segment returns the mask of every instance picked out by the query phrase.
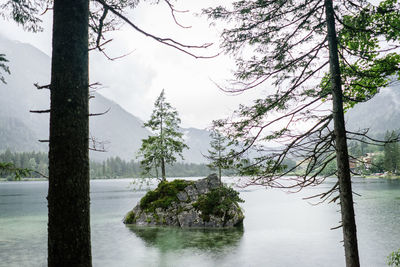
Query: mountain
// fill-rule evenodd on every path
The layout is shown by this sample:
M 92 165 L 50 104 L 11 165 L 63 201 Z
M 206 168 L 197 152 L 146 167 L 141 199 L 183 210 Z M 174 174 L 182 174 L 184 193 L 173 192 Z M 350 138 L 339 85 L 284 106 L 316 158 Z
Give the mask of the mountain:
M 0 53 L 5 54 L 11 71 L 11 75 L 4 74 L 7 84 L 0 84 L 0 152 L 8 148 L 14 151 L 46 151 L 48 147 L 47 143 L 41 143 L 37 140 L 48 140 L 49 121 L 49 114 L 42 114 L 30 113 L 29 110 L 42 110 L 49 109 L 49 93 L 47 89 L 38 90 L 32 85 L 36 83 L 43 85 L 48 84 L 50 80 L 50 57 L 36 48 L 29 44 L 12 41 L 0 35 Z M 112 156 L 118 156 L 126 160 L 135 159 L 135 155 L 141 145 L 141 140 L 152 134 L 148 130 L 142 127 L 143 123 L 140 119 L 129 113 L 116 103 L 95 92 L 94 97 L 90 101 L 90 113 L 100 113 L 110 109 L 105 115 L 90 117 L 90 135 L 99 142 L 103 142 L 107 152 L 91 152 L 91 159 L 102 160 Z M 187 143 L 190 149 L 184 152 L 185 162 L 196 163 L 202 163 L 206 161 L 201 153 L 206 153 L 209 145 L 209 137 L 207 131 L 193 128 L 183 129 Z
M 395 130 L 400 129 L 400 86 L 394 86 L 392 87 L 384 88 L 370 100 L 364 103 L 360 103 L 346 113 L 346 128 L 353 131 L 369 128 L 369 135 L 382 137 L 387 130 Z
M 4 74 L 7 84 L 0 83 L 0 152 L 8 148 L 14 151 L 47 151 L 47 143 L 39 143 L 39 139 L 48 139 L 48 114 L 38 114 L 30 113 L 29 110 L 49 109 L 49 93 L 48 89 L 38 90 L 32 84 L 37 83 L 43 85 L 49 83 L 50 75 L 50 57 L 31 45 L 10 40 L 0 35 L 0 53 L 5 54 L 11 71 L 11 75 Z M 140 119 L 129 113 L 116 103 L 104 97 L 100 94 L 94 93 L 94 98 L 90 100 L 90 113 L 100 113 L 110 109 L 104 116 L 90 117 L 90 133 L 96 140 L 105 142 L 106 152 L 91 152 L 91 159 L 102 160 L 112 156 L 118 156 L 126 160 L 135 159 L 135 154 L 141 144 L 141 140 L 152 134 L 142 127 L 143 123 Z M 380 93 L 367 102 L 358 104 L 346 113 L 346 126 L 348 130 L 370 129 L 369 133 L 373 136 L 382 137 L 387 130 L 395 130 L 400 129 L 400 86 L 395 86 L 382 89 Z M 184 133 L 184 138 L 190 149 L 183 152 L 185 162 L 196 163 L 203 163 L 207 161 L 202 155 L 208 152 L 210 139 L 208 131 L 193 128 L 182 129 Z
M 185 142 L 189 147 L 191 149 L 183 151 L 183 156 L 185 160 L 192 162 L 207 163 L 206 158 L 202 155 L 207 155 L 210 148 L 209 144 L 211 140 L 210 136 L 208 131 L 194 128 L 187 128 L 183 129 Z
M 0 36 L 0 53 L 4 53 L 10 62 L 8 64 L 11 71 L 11 75 L 4 75 L 7 82 L 6 85 L 0 83 L 0 150 L 4 150 L 8 147 L 13 150 L 24 151 L 38 150 L 42 151 L 46 149 L 46 145 L 37 141 L 39 139 L 47 139 L 48 133 L 48 115 L 37 115 L 29 112 L 30 109 L 47 109 L 49 106 L 49 93 L 44 90 L 39 91 L 34 88 L 33 83 L 38 82 L 42 84 L 49 83 L 50 63 L 47 55 L 36 49 L 32 46 L 16 42 L 12 42 Z

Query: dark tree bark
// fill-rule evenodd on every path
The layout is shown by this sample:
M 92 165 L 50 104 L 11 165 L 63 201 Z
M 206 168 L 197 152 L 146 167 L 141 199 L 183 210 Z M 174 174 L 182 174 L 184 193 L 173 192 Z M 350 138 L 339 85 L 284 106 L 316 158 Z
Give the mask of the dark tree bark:
M 220 164 L 219 163 L 218 170 L 218 175 L 220 183 L 222 183 L 222 172 Z M 221 158 L 221 150 L 222 149 L 218 150 L 218 156 L 220 160 Z M 219 142 L 219 146 L 220 148 L 222 144 L 220 143 L 222 142 Z
M 161 146 L 163 149 L 162 148 L 161 166 L 161 176 L 163 181 L 166 181 L 165 161 L 164 141 L 163 130 L 163 115 L 161 115 L 160 122 L 161 120 L 160 126 L 160 130 Z M 161 102 L 161 110 L 163 113 L 163 106 Z
M 333 109 L 334 131 L 336 150 L 336 155 L 338 172 L 341 212 L 346 264 L 347 267 L 356 267 L 360 266 L 359 261 L 355 217 L 353 203 L 352 191 L 348 152 L 345 126 L 343 106 L 343 101 L 341 83 L 341 78 L 338 55 L 338 47 L 332 0 L 325 0 L 326 16 L 328 31 L 329 55 L 331 81 L 333 100 Z
M 166 181 L 166 175 L 165 166 L 165 162 L 164 158 L 165 157 L 161 158 L 161 163 L 162 179 L 164 181 Z
M 88 24 L 89 0 L 54 0 L 53 27 L 51 86 L 50 139 L 49 158 L 49 181 L 48 204 L 49 217 L 48 228 L 48 266 L 55 266 L 59 267 L 66 266 L 91 266 L 90 215 L 89 180 L 88 131 L 88 83 Z

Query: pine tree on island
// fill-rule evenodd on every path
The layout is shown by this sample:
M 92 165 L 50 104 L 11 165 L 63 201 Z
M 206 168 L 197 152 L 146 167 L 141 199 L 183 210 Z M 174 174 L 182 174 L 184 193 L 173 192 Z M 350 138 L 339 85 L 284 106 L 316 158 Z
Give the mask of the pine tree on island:
M 209 168 L 213 170 L 218 170 L 218 178 L 219 178 L 221 182 L 222 170 L 223 169 L 228 169 L 229 165 L 226 158 L 227 153 L 226 150 L 230 144 L 228 141 L 227 137 L 222 134 L 218 129 L 214 128 L 211 129 L 210 136 L 211 139 L 210 144 L 211 148 L 208 152 L 208 156 L 204 156 L 211 161 L 208 165 Z
M 183 134 L 180 130 L 180 126 L 179 125 L 181 121 L 175 108 L 172 107 L 170 103 L 166 102 L 165 93 L 164 88 L 156 101 L 154 107 L 150 120 L 143 125 L 152 131 L 153 135 L 147 138 L 142 140 L 142 145 L 138 153 L 138 157 L 141 157 L 140 165 L 143 170 L 143 174 L 150 174 L 151 170 L 155 170 L 155 175 L 158 179 L 158 172 L 161 168 L 161 180 L 166 181 L 166 173 L 165 168 L 166 164 L 173 165 L 173 163 L 177 161 L 177 156 L 183 159 L 182 153 L 183 149 L 188 148 L 183 139 Z

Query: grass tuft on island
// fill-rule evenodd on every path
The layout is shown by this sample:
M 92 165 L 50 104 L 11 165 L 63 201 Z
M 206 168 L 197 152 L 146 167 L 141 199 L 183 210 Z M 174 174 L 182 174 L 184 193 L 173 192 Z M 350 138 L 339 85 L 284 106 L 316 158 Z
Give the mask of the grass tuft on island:
M 178 201 L 177 194 L 189 185 L 193 185 L 194 183 L 193 181 L 189 181 L 178 179 L 170 182 L 166 181 L 160 182 L 155 190 L 149 191 L 146 194 L 140 201 L 140 208 L 147 212 L 154 212 L 158 208 L 167 209 L 174 201 Z

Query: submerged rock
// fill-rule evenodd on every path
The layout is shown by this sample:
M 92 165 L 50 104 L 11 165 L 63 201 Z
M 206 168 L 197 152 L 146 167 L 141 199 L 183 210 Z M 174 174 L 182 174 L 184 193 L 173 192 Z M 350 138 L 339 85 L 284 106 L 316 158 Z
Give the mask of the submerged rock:
M 207 177 L 196 181 L 176 180 L 169 182 L 164 181 L 160 183 L 156 189 L 147 193 L 133 209 L 124 217 L 124 224 L 149 225 L 147 226 L 163 225 L 185 227 L 208 227 L 213 228 L 238 226 L 242 224 L 244 217 L 243 213 L 238 203 L 244 201 L 239 198 L 239 193 L 233 189 L 225 186 L 220 182 L 216 174 L 212 174 Z

